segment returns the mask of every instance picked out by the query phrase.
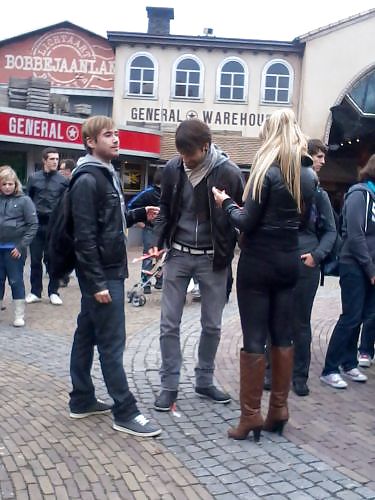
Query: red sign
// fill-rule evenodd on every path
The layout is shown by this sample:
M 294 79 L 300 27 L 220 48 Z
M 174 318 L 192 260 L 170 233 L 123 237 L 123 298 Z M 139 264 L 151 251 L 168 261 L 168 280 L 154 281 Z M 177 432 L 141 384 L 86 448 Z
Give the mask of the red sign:
M 63 87 L 79 89 L 113 90 L 115 60 L 112 48 L 106 40 L 94 35 L 90 35 L 84 31 L 63 28 L 46 31 L 42 36 L 31 36 L 23 41 L 10 42 L 0 48 L 0 82 L 8 85 L 9 77 L 27 78 L 32 76 L 50 80 L 52 87 Z
M 79 119 L 58 117 L 44 113 L 35 113 L 27 111 L 18 112 L 9 108 L 0 108 L 0 141 L 19 142 L 49 146 L 53 146 L 74 149 L 83 149 L 81 134 L 81 127 L 83 120 Z M 160 156 L 160 134 L 153 132 L 132 128 L 127 129 L 119 128 L 120 148 L 120 154 L 152 157 L 156 158 Z

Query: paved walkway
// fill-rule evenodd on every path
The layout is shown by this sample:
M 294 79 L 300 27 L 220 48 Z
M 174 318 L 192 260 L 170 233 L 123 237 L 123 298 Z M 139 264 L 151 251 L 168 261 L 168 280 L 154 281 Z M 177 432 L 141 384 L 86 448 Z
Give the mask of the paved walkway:
M 375 499 L 375 407 L 374 402 L 375 366 L 368 370 L 369 382 L 363 385 L 351 383 L 348 390 L 339 392 L 321 385 L 318 378 L 328 338 L 340 309 L 337 279 L 331 278 L 319 292 L 314 309 L 314 333 L 310 396 L 306 398 L 290 397 L 291 418 L 282 438 L 264 432 L 259 445 L 250 440 L 238 442 L 226 438 L 226 430 L 238 419 L 238 352 L 242 341 L 235 296 L 231 298 L 224 315 L 223 337 L 217 359 L 217 380 L 236 400 L 227 406 L 217 405 L 197 398 L 194 393 L 194 367 L 199 331 L 199 305 L 188 300 L 182 323 L 182 341 L 184 360 L 177 414 L 161 414 L 151 409 L 159 385 L 158 368 L 160 360 L 158 338 L 160 292 L 154 290 L 144 307 L 136 308 L 127 303 L 127 347 L 125 359 L 130 384 L 143 410 L 163 427 L 162 437 L 154 439 L 135 438 L 112 430 L 110 416 L 99 416 L 77 421 L 70 420 L 67 414 L 68 391 L 70 387 L 68 368 L 70 346 L 79 304 L 79 292 L 75 279 L 62 293 L 64 307 L 55 307 L 45 302 L 27 307 L 27 327 L 16 329 L 10 326 L 10 307 L 1 315 L 0 328 L 0 499 L 172 499 L 313 499 Z M 93 372 L 98 397 L 108 400 L 97 359 Z M 139 267 L 132 264 L 128 288 L 137 280 Z M 266 407 L 268 395 L 263 399 Z

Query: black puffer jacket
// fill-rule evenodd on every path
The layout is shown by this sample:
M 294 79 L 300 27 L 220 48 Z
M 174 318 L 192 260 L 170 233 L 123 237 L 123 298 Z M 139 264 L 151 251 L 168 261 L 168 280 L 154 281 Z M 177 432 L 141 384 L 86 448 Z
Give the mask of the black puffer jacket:
M 34 203 L 40 224 L 43 225 L 48 224 L 49 217 L 59 200 L 62 194 L 68 185 L 68 181 L 57 171 L 50 172 L 46 173 L 43 169 L 30 176 L 27 183 L 27 193 Z
M 212 192 L 212 186 L 223 189 L 238 203 L 242 203 L 243 180 L 240 168 L 228 159 L 211 169 L 207 177 L 207 183 L 212 241 L 214 251 L 213 270 L 219 270 L 228 266 L 233 258 L 233 253 L 236 242 L 236 233 L 228 218 L 224 212 L 216 206 Z M 164 248 L 165 244 L 170 247 L 176 230 L 177 222 L 180 216 L 183 184 L 184 180 L 188 182 L 183 165 L 182 158 L 178 156 L 169 161 L 163 171 L 161 200 L 160 201 L 160 212 L 154 227 L 155 238 L 154 243 L 159 249 Z
M 251 190 L 242 209 L 238 208 L 231 198 L 224 201 L 223 208 L 231 218 L 232 222 L 243 234 L 241 248 L 246 251 L 246 248 L 268 251 L 272 249 L 280 249 L 284 251 L 293 251 L 298 249 L 298 230 L 300 226 L 301 218 L 295 201 L 287 188 L 279 166 L 275 164 L 269 168 L 265 177 L 261 193 L 261 201 L 252 199 Z M 305 209 L 309 211 L 317 186 L 316 176 L 311 168 L 301 167 L 301 187 Z
M 104 199 L 100 200 L 97 191 L 96 180 L 93 175 L 86 173 L 81 174 L 72 187 L 70 193 L 74 230 L 74 242 L 77 261 L 77 272 L 82 290 L 87 293 L 94 294 L 108 288 L 107 280 L 124 278 L 128 276 L 126 245 L 123 228 L 121 201 L 120 197 L 113 183 L 112 175 L 107 167 L 98 161 L 90 164 L 83 162 L 82 166 L 102 169 L 103 175 L 103 181 L 106 185 Z M 126 222 L 128 227 L 137 222 L 143 222 L 147 219 L 144 207 L 126 212 Z

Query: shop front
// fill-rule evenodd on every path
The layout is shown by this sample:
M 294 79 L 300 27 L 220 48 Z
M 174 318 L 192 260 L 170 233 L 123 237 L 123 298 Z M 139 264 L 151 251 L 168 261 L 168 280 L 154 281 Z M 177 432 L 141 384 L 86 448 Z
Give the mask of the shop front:
M 41 152 L 46 147 L 56 147 L 60 154 L 60 158 L 72 158 L 76 160 L 85 153 L 81 137 L 81 127 L 83 119 L 9 108 L 0 108 L 0 165 L 8 164 L 15 168 L 22 182 L 25 183 L 28 177 L 41 167 Z M 130 197 L 143 188 L 147 184 L 152 167 L 150 165 L 160 158 L 160 133 L 141 128 L 119 126 L 120 155 L 116 165 L 119 171 L 125 195 Z

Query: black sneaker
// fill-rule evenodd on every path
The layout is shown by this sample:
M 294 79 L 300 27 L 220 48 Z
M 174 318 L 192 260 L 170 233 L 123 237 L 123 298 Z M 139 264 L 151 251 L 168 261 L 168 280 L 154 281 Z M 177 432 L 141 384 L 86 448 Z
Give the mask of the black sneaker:
M 217 403 L 226 404 L 232 401 L 230 395 L 218 389 L 213 385 L 206 388 L 202 388 L 198 387 L 195 388 L 195 391 L 198 396 L 203 398 L 207 398 Z
M 157 280 L 154 286 L 155 289 L 160 290 L 162 289 L 163 285 L 163 283 L 158 281 Z
M 165 411 L 165 412 L 170 410 L 172 405 L 177 400 L 177 396 L 178 392 L 176 391 L 162 390 L 155 400 L 154 405 L 154 409 L 158 411 Z
M 309 395 L 309 391 L 310 392 L 306 382 L 303 380 L 297 380 L 293 381 L 293 390 L 297 396 L 305 396 Z
M 144 285 L 143 290 L 144 294 L 150 294 L 152 293 L 151 288 L 151 286 L 149 285 L 145 286 Z
M 70 417 L 72 418 L 79 419 L 87 417 L 93 415 L 107 414 L 111 412 L 112 406 L 103 402 L 104 401 L 98 400 L 84 411 L 75 411 L 71 410 L 70 413 Z
M 145 437 L 152 437 L 157 436 L 161 434 L 161 429 L 151 424 L 147 418 L 144 415 L 140 414 L 129 420 L 123 421 L 115 420 L 113 424 L 113 428 L 118 431 L 122 432 L 136 436 Z

